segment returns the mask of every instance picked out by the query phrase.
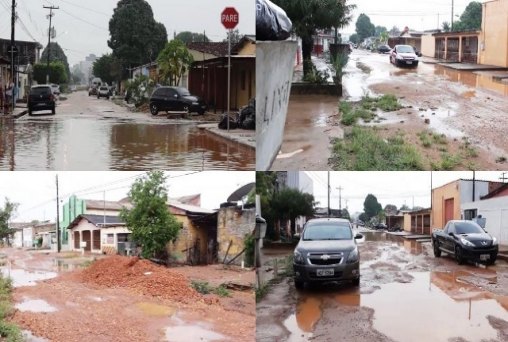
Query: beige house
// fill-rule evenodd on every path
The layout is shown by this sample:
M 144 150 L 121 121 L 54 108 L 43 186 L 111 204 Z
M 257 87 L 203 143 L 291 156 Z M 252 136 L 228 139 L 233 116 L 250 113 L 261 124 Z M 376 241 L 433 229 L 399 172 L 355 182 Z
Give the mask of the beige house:
M 492 65 L 502 67 L 508 67 L 508 0 L 495 0 L 491 1 L 487 1 L 482 4 L 482 28 L 479 39 L 480 42 L 479 63 L 482 64 Z

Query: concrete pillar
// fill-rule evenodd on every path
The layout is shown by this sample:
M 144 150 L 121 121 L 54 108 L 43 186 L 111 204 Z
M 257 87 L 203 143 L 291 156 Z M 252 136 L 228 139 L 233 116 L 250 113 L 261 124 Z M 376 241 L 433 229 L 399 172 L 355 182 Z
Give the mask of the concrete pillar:
M 82 233 L 84 232 L 80 231 L 79 232 L 79 239 L 80 237 L 78 248 L 81 249 L 81 244 L 83 241 L 83 235 Z
M 94 251 L 93 250 L 93 246 L 94 246 L 93 242 L 94 234 L 93 235 L 94 231 L 95 230 L 90 230 L 90 252 Z
M 462 62 L 462 36 L 459 36 L 459 62 Z
M 445 45 L 444 56 L 444 60 L 447 60 L 447 55 L 448 41 L 447 43 L 448 37 L 445 37 L 445 42 L 444 47 Z

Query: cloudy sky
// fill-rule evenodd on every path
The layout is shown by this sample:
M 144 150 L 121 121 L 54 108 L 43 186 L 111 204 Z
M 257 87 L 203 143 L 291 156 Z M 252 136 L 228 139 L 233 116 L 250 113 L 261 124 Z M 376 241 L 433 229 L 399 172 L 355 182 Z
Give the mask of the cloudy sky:
M 387 204 L 393 204 L 400 208 L 404 203 L 410 207 L 417 206 L 430 208 L 431 172 L 330 172 L 331 202 L 331 208 L 339 208 L 339 187 L 342 187 L 342 208 L 346 207 L 346 202 L 350 213 L 362 212 L 364 199 L 370 193 L 374 194 L 383 207 Z M 320 207 L 327 207 L 327 172 L 306 172 L 313 181 L 314 195 Z M 472 180 L 473 172 L 432 172 L 432 184 L 434 188 L 443 185 L 460 178 Z M 501 172 L 492 171 L 476 171 L 476 179 L 485 180 L 500 181 Z
M 399 0 L 385 0 L 381 1 L 365 0 L 349 0 L 348 4 L 356 4 L 357 7 L 354 12 L 352 23 L 342 31 L 346 33 L 354 33 L 356 20 L 361 13 L 368 15 L 375 26 L 384 26 L 390 29 L 395 26 L 401 29 L 407 26 L 411 29 L 418 30 L 423 30 L 441 28 L 442 22 L 446 21 L 451 22 L 452 0 L 419 0 L 415 1 Z M 454 15 L 461 15 L 470 0 L 454 0 Z M 454 21 L 459 19 L 455 16 Z
M 109 38 L 109 22 L 118 1 L 114 0 L 89 0 L 85 1 L 77 0 L 18 0 L 17 12 L 19 19 L 16 26 L 16 39 L 31 41 L 35 39 L 46 47 L 49 22 L 46 16 L 50 12 L 42 7 L 53 5 L 59 7 L 52 20 L 57 33 L 56 41 L 63 47 L 71 66 L 82 60 L 92 52 L 98 56 L 110 52 L 106 42 Z M 170 39 L 175 32 L 187 31 L 200 32 L 206 31 L 207 36 L 213 41 L 222 41 L 226 36 L 226 30 L 220 22 L 220 14 L 225 7 L 234 6 L 239 13 L 239 23 L 238 28 L 241 34 L 255 34 L 255 13 L 254 0 L 149 0 L 150 4 L 154 13 L 155 20 L 164 24 Z M 10 38 L 10 0 L 0 0 L 0 38 Z
M 73 193 L 80 198 L 103 200 L 105 194 L 106 200 L 119 200 L 125 197 L 129 190 L 131 183 L 143 172 L 25 172 L 0 172 L 0 208 L 4 206 L 5 196 L 12 202 L 20 203 L 16 218 L 12 221 L 54 220 L 56 216 L 56 196 L 55 175 L 58 174 L 61 204 L 67 201 L 68 197 Z M 167 184 L 170 198 L 201 193 L 201 202 L 203 208 L 216 209 L 224 202 L 231 193 L 241 186 L 255 181 L 255 172 L 227 171 L 190 172 L 167 172 L 168 179 Z

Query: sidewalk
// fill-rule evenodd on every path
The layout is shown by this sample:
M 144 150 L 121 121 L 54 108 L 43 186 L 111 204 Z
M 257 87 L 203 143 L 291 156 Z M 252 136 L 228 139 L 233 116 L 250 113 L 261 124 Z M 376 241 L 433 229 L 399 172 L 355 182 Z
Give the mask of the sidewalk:
M 256 147 L 256 130 L 233 129 L 229 131 L 229 133 L 225 130 L 219 129 L 217 123 L 213 123 L 211 124 L 202 124 L 198 125 L 198 128 L 203 129 L 211 133 L 223 138 L 243 145 L 247 147 L 255 149 Z
M 0 112 L 0 117 L 3 118 L 12 118 L 16 119 L 24 115 L 28 112 L 26 103 L 17 103 L 13 113 L 5 114 L 2 112 Z

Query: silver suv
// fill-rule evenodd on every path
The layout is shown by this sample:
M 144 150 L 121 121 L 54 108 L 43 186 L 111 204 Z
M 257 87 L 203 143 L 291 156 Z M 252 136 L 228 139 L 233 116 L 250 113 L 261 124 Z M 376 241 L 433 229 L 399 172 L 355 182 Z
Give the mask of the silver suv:
M 305 225 L 299 242 L 294 251 L 294 258 L 293 267 L 295 275 L 294 277 L 295 287 L 299 288 L 303 288 L 306 282 L 347 282 L 351 281 L 355 286 L 359 286 L 360 276 L 359 263 L 360 257 L 358 248 L 355 240 L 363 238 L 361 234 L 353 235 L 352 227 L 350 221 L 346 219 L 334 218 L 310 219 Z

